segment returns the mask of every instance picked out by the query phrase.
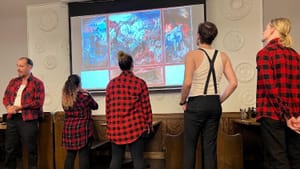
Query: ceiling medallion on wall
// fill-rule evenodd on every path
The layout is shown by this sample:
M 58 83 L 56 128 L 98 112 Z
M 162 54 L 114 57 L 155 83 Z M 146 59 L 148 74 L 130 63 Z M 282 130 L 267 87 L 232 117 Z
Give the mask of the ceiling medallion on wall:
M 250 89 L 246 89 L 242 91 L 241 91 L 239 95 L 239 99 L 243 105 L 241 106 L 244 107 L 255 106 L 256 100 L 256 98 L 255 91 L 251 91 Z
M 55 11 L 51 9 L 48 9 L 44 11 L 43 12 L 40 17 L 40 21 L 39 26 L 42 31 L 48 32 L 52 31 L 57 27 L 58 23 L 58 15 Z
M 240 32 L 236 31 L 231 31 L 229 32 L 224 36 L 223 40 L 223 44 L 226 49 L 230 51 L 237 51 L 243 47 L 244 45 L 244 37 Z
M 230 20 L 239 20 L 243 18 L 248 15 L 252 8 L 253 4 L 252 0 L 224 0 L 223 3 L 224 3 L 222 7 L 225 18 L 229 19 Z
M 52 55 L 47 55 L 49 56 L 45 56 L 43 61 L 45 68 L 50 69 L 55 69 L 57 66 L 57 62 L 56 57 Z
M 37 53 L 42 53 L 46 51 L 46 45 L 47 47 L 46 42 L 46 40 L 42 38 L 39 38 L 39 40 L 38 38 L 34 44 L 34 48 Z
M 246 62 L 242 63 L 241 63 L 236 66 L 235 71 L 237 75 L 238 80 L 239 82 L 243 82 L 245 83 L 250 81 L 254 78 L 256 71 L 255 67 L 251 64 Z

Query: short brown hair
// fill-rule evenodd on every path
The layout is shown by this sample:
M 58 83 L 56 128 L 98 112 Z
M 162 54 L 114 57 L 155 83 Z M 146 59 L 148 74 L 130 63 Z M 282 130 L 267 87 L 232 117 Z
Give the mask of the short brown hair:
M 30 58 L 26 57 L 20 57 L 19 60 L 26 60 L 26 63 L 29 65 L 33 66 L 33 62 Z
M 218 32 L 217 28 L 215 24 L 211 22 L 202 22 L 204 23 L 200 23 L 198 27 L 198 33 L 200 37 L 200 42 L 204 44 L 210 44 L 208 45 L 212 44 L 212 43 L 216 36 L 217 36 Z

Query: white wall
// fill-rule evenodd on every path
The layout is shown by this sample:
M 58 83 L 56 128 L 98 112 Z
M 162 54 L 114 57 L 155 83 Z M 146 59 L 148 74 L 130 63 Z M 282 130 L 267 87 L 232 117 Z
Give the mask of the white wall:
M 69 55 L 68 16 L 68 12 L 67 5 L 59 2 L 42 4 L 35 5 L 31 5 L 27 6 L 27 20 L 28 42 L 28 56 L 34 60 L 35 64 L 33 74 L 40 78 L 44 82 L 45 88 L 45 98 L 44 111 L 54 112 L 60 110 L 61 110 L 61 90 L 66 79 L 69 74 Z
M 0 60 L 1 58 L 0 65 L 0 76 L 1 74 L 0 83 L 0 95 L 1 101 L 0 110 L 0 114 L 5 111 L 4 107 L 2 105 L 2 99 L 5 88 L 11 78 L 17 76 L 16 67 L 16 63 L 17 59 L 21 56 L 27 56 L 28 51 L 27 40 L 26 9 L 26 5 L 32 4 L 36 4 L 48 2 L 56 2 L 59 0 L 13 0 L 9 1 L 0 1 L 0 24 L 1 22 L 0 31 Z
M 219 29 L 219 34 L 214 45 L 217 48 L 226 52 L 230 57 L 238 79 L 239 83 L 238 87 L 231 97 L 223 104 L 223 111 L 239 111 L 240 108 L 246 108 L 250 106 L 255 106 L 256 98 L 256 53 L 262 46 L 261 40 L 262 30 L 262 0 L 245 0 L 241 1 L 237 0 L 224 0 L 220 1 L 216 0 L 210 0 L 206 2 L 208 7 L 207 12 L 207 20 L 212 21 L 216 24 Z
M 299 11 L 300 1 L 298 0 L 284 0 L 286 1 L 278 0 L 263 0 L 263 5 L 264 27 L 271 19 L 279 17 L 285 17 L 289 18 L 292 24 L 291 36 L 293 37 L 294 45 L 293 43 L 293 48 L 300 52 L 300 15 Z

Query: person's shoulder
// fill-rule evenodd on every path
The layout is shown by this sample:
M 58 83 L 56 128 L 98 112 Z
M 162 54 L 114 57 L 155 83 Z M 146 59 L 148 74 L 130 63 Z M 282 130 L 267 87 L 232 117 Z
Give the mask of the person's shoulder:
M 79 90 L 77 93 L 77 94 L 80 98 L 89 97 L 90 97 L 89 93 L 87 91 Z
M 41 83 L 43 83 L 43 81 L 39 78 L 33 75 L 31 75 L 31 79 L 36 82 Z
M 293 55 L 298 55 L 299 58 L 300 55 L 294 48 L 290 47 L 289 49 Z
M 119 82 L 117 82 L 119 78 L 119 76 L 116 77 L 112 78 L 108 83 L 106 87 L 106 91 L 107 90 L 111 88 L 116 84 Z
M 193 50 L 189 51 L 186 55 L 188 56 L 188 55 L 192 56 L 199 55 L 200 54 L 201 56 L 202 52 L 202 51 L 198 49 Z
M 226 52 L 218 50 L 220 57 L 221 55 L 222 60 L 230 60 L 230 58 Z
M 135 75 L 134 74 L 135 81 L 143 85 L 146 85 L 147 87 L 147 84 L 145 80 Z
M 10 82 L 20 81 L 23 80 L 19 77 L 14 77 L 10 79 Z
M 203 52 L 201 50 L 197 49 L 194 50 L 192 50 L 188 52 L 187 53 L 185 56 L 186 61 L 189 61 L 187 60 L 191 61 L 195 59 L 195 58 L 199 58 L 200 55 L 200 57 L 203 56 Z

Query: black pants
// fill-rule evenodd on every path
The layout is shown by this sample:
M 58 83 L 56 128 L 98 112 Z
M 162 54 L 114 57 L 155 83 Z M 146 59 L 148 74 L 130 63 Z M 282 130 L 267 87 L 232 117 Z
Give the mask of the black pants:
M 199 96 L 190 98 L 188 102 L 187 109 L 184 114 L 184 150 L 183 169 L 195 169 L 195 163 L 196 149 L 200 132 L 201 136 L 202 148 L 201 146 L 202 154 L 202 169 L 217 169 L 217 165 L 216 144 L 219 122 L 222 110 L 221 105 L 219 100 L 219 96 Z
M 20 143 L 26 147 L 28 148 L 29 157 L 28 160 L 28 169 L 37 169 L 37 144 L 38 124 L 38 120 L 27 121 L 23 121 L 21 115 L 22 114 L 14 114 L 11 119 L 7 119 L 7 128 L 5 134 L 5 149 L 6 153 L 5 162 L 5 166 L 9 169 L 16 169 L 16 162 L 19 150 L 20 150 Z
M 261 124 L 261 132 L 264 148 L 264 169 L 300 169 L 300 134 L 298 134 L 286 126 L 285 122 L 276 121 L 268 118 L 263 118 L 260 120 Z
M 79 150 L 67 150 L 67 154 L 64 165 L 64 169 L 74 169 L 74 163 L 77 152 L 79 152 L 79 168 L 82 169 L 90 169 L 89 156 L 90 145 L 89 147 L 88 145 Z
M 139 139 L 132 143 L 128 145 L 131 153 L 131 158 L 133 159 L 134 169 L 145 169 L 144 158 L 143 151 L 144 153 L 144 138 L 140 137 Z M 112 157 L 109 169 L 121 169 L 121 167 L 125 151 L 126 147 L 126 145 L 119 145 L 112 143 Z

